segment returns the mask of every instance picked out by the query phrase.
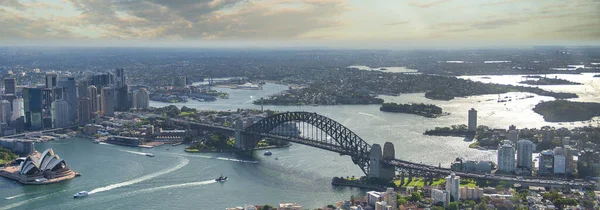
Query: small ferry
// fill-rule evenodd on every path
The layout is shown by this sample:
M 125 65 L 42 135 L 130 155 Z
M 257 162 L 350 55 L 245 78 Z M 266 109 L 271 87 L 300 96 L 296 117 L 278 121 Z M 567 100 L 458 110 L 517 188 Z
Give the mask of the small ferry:
M 272 152 L 268 151 L 264 152 L 264 155 L 267 156 L 271 156 L 272 154 Z
M 221 176 L 216 179 L 215 180 L 215 181 L 220 182 L 224 182 L 228 180 L 228 178 L 223 176 L 222 177 L 222 173 Z
M 151 153 L 146 153 L 145 155 L 149 157 L 154 157 L 155 155 Z
M 86 191 L 83 191 L 79 192 L 73 195 L 75 196 L 72 197 L 76 198 L 79 198 L 88 196 L 89 193 Z

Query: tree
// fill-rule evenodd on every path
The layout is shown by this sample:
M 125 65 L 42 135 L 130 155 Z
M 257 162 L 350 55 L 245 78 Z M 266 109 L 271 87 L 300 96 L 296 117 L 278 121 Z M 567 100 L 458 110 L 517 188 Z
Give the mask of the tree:
M 276 209 L 272 206 L 267 204 L 268 205 L 264 205 L 261 209 L 262 210 L 274 210 Z
M 476 210 L 488 210 L 487 205 L 486 203 L 482 202 L 483 203 L 479 203 L 476 207 Z
M 459 206 L 458 203 L 454 202 L 450 202 L 447 206 L 446 209 L 449 210 L 459 210 Z
M 419 193 L 415 192 L 413 192 L 409 198 L 408 200 L 414 202 L 420 201 L 421 199 L 421 195 Z
M 582 206 L 586 209 L 593 209 L 595 205 L 595 203 L 593 201 L 589 200 L 585 200 L 582 202 Z
M 328 207 L 326 208 L 335 209 L 335 206 L 330 204 L 326 206 Z
M 429 209 L 434 210 L 444 210 L 444 208 L 439 206 L 433 206 Z
M 401 197 L 400 196 L 397 200 L 397 204 L 400 206 L 401 205 L 403 205 L 408 202 L 407 201 L 405 198 Z

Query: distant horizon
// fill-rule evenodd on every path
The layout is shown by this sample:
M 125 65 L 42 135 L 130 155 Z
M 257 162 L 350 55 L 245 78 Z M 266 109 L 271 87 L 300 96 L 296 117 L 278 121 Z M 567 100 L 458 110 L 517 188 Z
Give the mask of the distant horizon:
M 367 1 L 353 0 L 208 0 L 186 1 L 151 0 L 112 0 L 108 1 L 88 0 L 0 0 L 0 46 L 96 46 L 163 47 L 273 48 L 282 47 L 356 49 L 462 49 L 493 48 L 513 48 L 546 45 L 581 46 L 600 46 L 600 0 L 574 0 L 566 2 L 558 0 L 484 0 L 475 2 L 466 0 L 408 0 L 404 1 L 382 0 Z

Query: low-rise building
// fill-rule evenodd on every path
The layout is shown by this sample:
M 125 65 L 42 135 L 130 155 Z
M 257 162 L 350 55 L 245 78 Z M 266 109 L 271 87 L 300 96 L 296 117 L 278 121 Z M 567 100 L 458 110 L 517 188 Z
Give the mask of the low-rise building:
M 475 200 L 479 199 L 483 196 L 484 190 L 481 188 L 476 187 L 474 188 L 470 188 L 466 186 L 464 186 L 464 187 L 460 189 L 461 199 L 464 200 L 468 199 L 471 200 Z
M 295 203 L 280 203 L 279 206 L 278 210 L 303 210 L 302 206 Z
M 366 196 L 367 198 L 367 204 L 370 206 L 375 207 L 376 203 L 380 201 L 383 201 L 383 197 L 382 193 L 375 191 L 369 191 Z
M 393 210 L 394 208 L 390 205 L 384 201 L 378 201 L 380 202 L 376 202 L 375 209 L 376 210 Z

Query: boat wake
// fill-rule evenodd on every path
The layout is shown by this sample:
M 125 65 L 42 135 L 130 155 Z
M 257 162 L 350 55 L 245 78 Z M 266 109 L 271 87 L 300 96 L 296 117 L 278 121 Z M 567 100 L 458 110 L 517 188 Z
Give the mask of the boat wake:
M 35 194 L 37 193 L 23 193 L 25 194 L 14 195 L 16 196 L 5 197 L 5 200 L 10 200 L 21 197 L 28 195 Z
M 361 112 L 357 112 L 357 114 L 359 114 L 369 116 L 376 119 L 386 122 L 390 122 L 385 119 L 375 115 L 367 113 Z
M 67 190 L 62 190 L 52 193 L 43 195 L 33 198 L 18 202 L 8 205 L 1 207 L 0 206 L 0 210 L 6 210 L 18 207 L 36 200 L 42 199 L 48 197 L 55 195 L 59 193 L 65 192 Z M 11 196 L 15 198 L 24 196 L 29 194 L 21 194 L 23 195 Z
M 167 174 L 182 168 L 188 164 L 189 163 L 189 159 L 185 158 L 180 158 L 181 162 L 177 165 L 171 168 L 151 174 L 147 175 L 131 180 L 106 186 L 104 187 L 97 188 L 89 192 L 90 195 L 93 194 L 101 192 L 107 191 L 126 186 L 134 184 L 154 178 L 162 175 Z
M 127 150 L 118 150 L 121 151 L 133 154 L 141 155 L 145 155 L 148 153 L 138 152 Z
M 218 182 L 214 180 L 205 180 L 207 181 L 194 182 L 178 184 L 163 186 L 150 188 L 138 190 L 130 193 L 126 193 L 129 195 L 134 195 L 136 194 L 147 193 L 162 190 L 176 188 L 190 187 L 197 186 L 206 185 L 216 183 Z
M 194 157 L 199 157 L 203 158 L 212 159 L 222 160 L 236 162 L 251 163 L 256 164 L 259 162 L 257 161 L 242 160 L 230 158 L 219 157 L 203 156 L 196 156 Z

